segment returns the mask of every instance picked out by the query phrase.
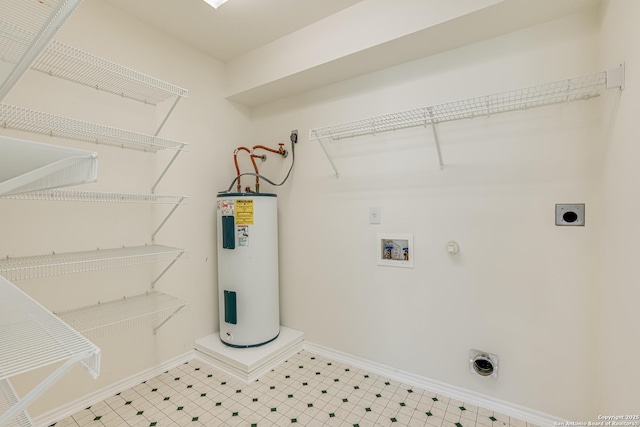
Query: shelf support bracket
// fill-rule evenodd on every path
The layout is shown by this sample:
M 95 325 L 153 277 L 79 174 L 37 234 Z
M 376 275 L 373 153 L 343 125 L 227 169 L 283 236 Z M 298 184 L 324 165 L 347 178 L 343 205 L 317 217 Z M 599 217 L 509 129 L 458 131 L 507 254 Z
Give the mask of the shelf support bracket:
M 176 310 L 166 318 L 156 327 L 155 327 L 153 331 L 154 335 L 158 333 L 156 332 L 166 323 L 172 318 L 181 310 L 186 306 L 184 305 L 183 305 Z
M 60 378 L 79 361 L 76 357 L 68 360 L 61 366 L 57 369 L 17 402 L 7 410 L 4 414 L 0 415 L 0 426 L 8 425 L 12 420 L 25 410 L 33 401 L 39 397 L 46 391 Z
M 153 194 L 155 194 L 155 190 L 158 185 L 165 175 L 174 162 L 178 156 L 182 151 L 184 148 L 186 144 L 182 144 L 180 148 L 174 155 L 159 177 L 155 183 L 152 187 L 151 192 Z
M 183 251 L 182 253 L 178 254 L 174 260 L 169 264 L 151 284 L 151 288 L 155 290 L 155 286 L 156 284 L 172 266 L 181 258 L 184 253 Z
M 170 115 L 171 115 L 179 101 L 181 97 L 177 96 L 171 107 L 165 116 L 154 135 L 154 136 L 158 136 L 168 119 Z
M 339 174 L 337 169 L 333 161 L 327 151 L 322 140 L 323 139 L 318 139 L 318 141 L 324 153 L 335 173 L 335 177 L 339 179 Z
M 438 135 L 436 127 L 436 123 L 434 119 L 432 118 L 434 117 L 433 112 L 431 108 L 429 108 L 428 111 L 430 119 L 434 138 L 438 157 L 438 159 L 440 170 L 444 170 L 444 165 L 442 155 L 439 138 Z
M 155 237 L 160 230 L 165 224 L 173 214 L 183 201 L 184 201 L 185 197 L 181 197 L 179 201 L 175 205 L 169 213 L 157 228 L 152 235 L 151 239 L 154 243 L 155 241 Z

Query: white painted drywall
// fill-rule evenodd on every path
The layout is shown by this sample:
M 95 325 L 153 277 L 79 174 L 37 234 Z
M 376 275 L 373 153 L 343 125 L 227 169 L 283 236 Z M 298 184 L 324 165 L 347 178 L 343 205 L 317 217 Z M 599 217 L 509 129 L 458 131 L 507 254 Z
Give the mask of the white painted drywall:
M 308 141 L 308 129 L 432 104 L 507 90 L 599 71 L 597 17 L 593 12 L 577 15 L 344 82 L 254 109 L 254 135 L 269 139 L 295 128 L 300 129 L 296 168 L 291 183 L 280 191 L 280 255 L 282 323 L 305 332 L 306 339 L 341 351 L 561 417 L 576 419 L 592 416 L 595 325 L 592 314 L 596 282 L 600 208 L 598 184 L 600 177 L 600 99 L 440 125 L 439 131 L 447 170 L 439 172 L 431 129 L 415 129 L 327 144 L 342 175 L 336 179 L 317 142 Z M 376 233 L 413 233 L 415 265 L 412 270 L 376 266 Z M 496 382 L 468 374 L 468 350 L 477 348 L 500 356 L 500 377 Z M 555 203 L 587 203 L 587 227 L 555 227 L 554 223 Z M 382 206 L 382 225 L 369 225 L 369 206 Z M 448 255 L 445 244 L 455 239 L 462 247 L 459 256 Z
M 626 62 L 626 86 L 618 102 L 613 101 L 604 107 L 617 113 L 603 125 L 603 135 L 607 143 L 603 155 L 604 170 L 603 191 L 603 201 L 604 211 L 601 244 L 602 269 L 596 309 L 600 323 L 600 338 L 597 348 L 600 365 L 597 389 L 599 415 L 637 415 L 640 411 L 640 394 L 637 386 L 640 382 L 640 367 L 637 356 L 640 352 L 638 305 L 640 301 L 640 289 L 637 271 L 637 243 L 640 232 L 634 213 L 640 209 L 640 194 L 637 184 L 640 174 L 637 163 L 640 153 L 638 142 L 638 112 L 640 108 L 640 53 L 636 42 L 640 39 L 640 3 L 630 0 L 612 0 L 603 3 L 601 22 L 601 37 L 600 41 L 601 63 Z
M 633 412 L 637 346 L 630 340 L 636 328 L 633 248 L 635 228 L 628 227 L 626 211 L 636 208 L 632 113 L 638 109 L 634 85 L 638 59 L 633 42 L 638 39 L 638 5 L 631 0 L 611 0 L 598 14 L 581 14 L 285 99 L 249 112 L 225 101 L 224 66 L 105 5 L 101 0 L 86 1 L 59 34 L 60 40 L 188 88 L 191 98 L 181 101 L 161 135 L 190 142 L 190 151 L 181 155 L 157 191 L 190 196 L 157 238 L 159 243 L 188 248 L 189 258 L 174 265 L 157 288 L 191 302 L 191 310 L 167 323 L 155 337 L 147 327 L 95 340 L 103 350 L 103 373 L 96 383 L 78 368 L 32 407 L 34 416 L 191 349 L 194 339 L 217 330 L 214 208 L 214 193 L 227 187 L 233 171 L 229 157 L 234 146 L 287 140 L 290 129 L 300 129 L 296 170 L 287 185 L 279 189 L 282 324 L 304 331 L 309 341 L 571 420 L 588 420 L 608 411 Z M 608 68 L 624 58 L 627 62 L 628 87 L 622 95 L 611 92 L 601 99 L 443 125 L 439 129 L 447 170 L 439 172 L 430 129 L 418 129 L 342 142 L 329 147 L 342 174 L 336 180 L 317 143 L 307 141 L 309 128 L 550 81 Z M 0 257 L 143 244 L 167 211 L 163 208 L 9 201 L 0 200 Z M 30 72 L 6 101 L 133 130 L 152 132 L 159 117 L 144 106 Z M 19 283 L 26 290 L 53 311 L 143 292 L 162 266 L 90 273 Z M 90 146 L 100 153 L 99 182 L 91 188 L 114 191 L 146 191 L 169 159 L 170 152 L 154 156 L 111 148 Z M 416 265 L 412 270 L 375 266 L 376 233 L 413 233 Z M 493 383 L 467 373 L 467 354 L 472 347 L 500 355 L 500 378 Z M 553 225 L 553 205 L 560 202 L 587 203 L 587 227 L 559 229 Z M 287 163 L 272 158 L 260 169 L 270 176 L 284 175 Z M 369 205 L 383 208 L 383 224 L 368 224 Z M 23 393 L 38 381 L 40 372 L 15 382 Z M 449 256 L 444 245 L 454 239 L 462 246 L 459 256 Z M 55 140 L 59 144 L 86 149 L 86 144 Z
M 189 151 L 180 155 L 157 189 L 157 194 L 188 195 L 188 204 L 180 207 L 157 236 L 156 243 L 188 249 L 188 258 L 175 264 L 158 283 L 156 289 L 187 301 L 190 310 L 168 321 L 154 337 L 150 327 L 141 327 L 93 340 L 102 350 L 102 373 L 96 382 L 79 367 L 65 377 L 29 409 L 35 416 L 193 349 L 193 339 L 210 334 L 218 328 L 216 281 L 215 220 L 215 193 L 227 186 L 234 173 L 232 163 L 233 144 L 248 125 L 246 113 L 224 100 L 224 76 L 222 64 L 127 16 L 100 0 L 87 0 L 72 16 L 55 39 L 188 89 L 191 95 L 179 103 L 159 136 L 189 142 Z M 172 207 L 162 206 L 0 200 L 0 256 L 18 256 L 149 244 L 151 234 Z M 6 102 L 103 124 L 153 134 L 167 105 L 155 107 L 100 92 L 30 71 L 11 93 Z M 150 283 L 167 264 L 147 266 L 78 274 L 16 283 L 50 310 L 65 310 L 150 291 Z M 99 153 L 98 183 L 81 188 L 97 190 L 147 193 L 174 152 L 151 154 L 27 134 L 18 134 L 25 138 L 94 150 Z M 43 378 L 44 371 L 15 379 L 15 385 L 22 394 Z M 1 134 L 17 134 L 3 129 Z

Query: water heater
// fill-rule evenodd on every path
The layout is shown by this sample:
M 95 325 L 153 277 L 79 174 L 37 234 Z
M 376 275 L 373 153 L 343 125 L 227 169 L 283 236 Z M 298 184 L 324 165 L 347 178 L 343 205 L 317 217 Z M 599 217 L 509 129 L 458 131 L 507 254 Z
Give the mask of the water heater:
M 274 340 L 279 334 L 279 284 L 278 259 L 277 195 L 267 193 L 219 193 L 217 200 L 218 281 L 220 316 L 220 338 L 226 345 L 234 347 L 256 347 Z

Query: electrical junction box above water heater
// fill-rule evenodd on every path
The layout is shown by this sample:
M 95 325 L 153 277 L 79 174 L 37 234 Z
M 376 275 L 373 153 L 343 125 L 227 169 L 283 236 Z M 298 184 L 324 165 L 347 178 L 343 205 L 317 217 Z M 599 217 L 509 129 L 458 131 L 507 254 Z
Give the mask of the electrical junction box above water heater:
M 278 252 L 277 195 L 265 193 L 220 193 L 217 199 L 218 283 L 220 321 L 220 338 L 226 345 L 234 347 L 256 347 L 272 341 L 279 335 L 279 287 Z

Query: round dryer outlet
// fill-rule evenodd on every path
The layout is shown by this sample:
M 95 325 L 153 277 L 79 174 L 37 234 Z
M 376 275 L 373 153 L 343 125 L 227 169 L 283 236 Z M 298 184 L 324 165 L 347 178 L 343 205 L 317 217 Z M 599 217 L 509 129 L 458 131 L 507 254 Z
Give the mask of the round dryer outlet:
M 498 373 L 498 356 L 486 352 L 470 349 L 469 366 L 470 373 L 483 377 L 497 379 Z

